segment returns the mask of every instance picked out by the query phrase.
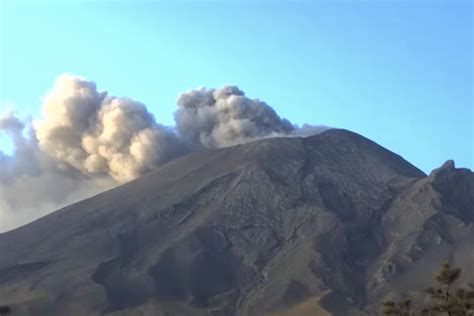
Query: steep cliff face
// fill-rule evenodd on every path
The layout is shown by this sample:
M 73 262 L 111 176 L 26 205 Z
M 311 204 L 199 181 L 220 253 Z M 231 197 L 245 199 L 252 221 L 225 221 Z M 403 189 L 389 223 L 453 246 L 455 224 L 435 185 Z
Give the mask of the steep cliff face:
M 343 130 L 331 130 L 308 138 L 275 138 L 217 150 L 204 151 L 176 160 L 133 182 L 62 209 L 37 221 L 0 236 L 0 303 L 10 305 L 22 315 L 223 315 L 287 315 L 295 312 L 342 315 L 374 313 L 374 302 L 387 293 L 423 286 L 440 261 L 447 260 L 464 267 L 474 264 L 474 250 L 469 246 L 474 240 L 474 174 L 467 169 L 456 169 L 450 162 L 428 176 L 395 154 L 359 135 Z

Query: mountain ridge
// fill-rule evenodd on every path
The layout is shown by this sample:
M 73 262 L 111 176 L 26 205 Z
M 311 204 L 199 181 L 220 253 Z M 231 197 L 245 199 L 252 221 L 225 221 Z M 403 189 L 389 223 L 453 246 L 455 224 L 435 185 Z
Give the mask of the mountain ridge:
M 51 315 L 69 313 L 76 315 L 149 313 L 183 315 L 260 315 L 286 309 L 315 295 L 321 296 L 322 307 L 333 315 L 354 314 L 373 314 L 377 300 L 393 287 L 397 291 L 406 288 L 395 284 L 411 273 L 436 247 L 455 248 L 474 236 L 472 222 L 473 173 L 468 170 L 456 168 L 451 163 L 428 176 L 399 156 L 356 133 L 334 129 L 306 138 L 273 138 L 215 150 L 205 150 L 177 159 L 134 181 L 66 207 L 32 223 L 0 235 L 0 252 L 10 256 L 0 260 L 0 297 L 26 315 L 40 312 Z M 432 227 L 432 217 L 446 223 L 446 227 Z M 346 301 L 343 309 L 330 301 Z M 462 222 L 466 226 L 461 230 L 454 229 Z

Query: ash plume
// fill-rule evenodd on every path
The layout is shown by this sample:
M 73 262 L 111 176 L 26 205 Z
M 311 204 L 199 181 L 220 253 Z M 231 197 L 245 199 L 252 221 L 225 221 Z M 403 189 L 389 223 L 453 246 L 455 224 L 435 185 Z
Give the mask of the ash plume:
M 82 199 L 112 187 L 117 184 L 115 180 L 101 175 L 89 177 L 60 162 L 53 159 L 39 148 L 35 136 L 34 130 L 27 127 L 31 125 L 29 120 L 22 121 L 12 113 L 8 113 L 0 118 L 0 132 L 7 133 L 13 141 L 14 150 L 13 155 L 6 155 L 0 151 L 0 232 L 19 226 L 48 213 L 58 208 Z
M 44 97 L 42 118 L 35 120 L 30 118 L 23 120 L 9 112 L 0 118 L 0 133 L 5 133 L 12 139 L 14 150 L 12 156 L 0 152 L 0 232 L 19 226 L 58 208 L 134 179 L 177 157 L 200 148 L 216 148 L 239 144 L 261 138 L 277 136 L 305 136 L 324 131 L 326 127 L 305 125 L 301 128 L 280 117 L 271 106 L 257 99 L 250 99 L 237 86 L 228 86 L 218 89 L 195 89 L 182 93 L 177 100 L 178 108 L 174 114 L 176 126 L 170 127 L 159 124 L 143 104 L 128 98 L 109 96 L 107 92 L 98 90 L 95 83 L 86 79 L 66 74 L 57 79 L 52 90 Z
M 237 86 L 227 86 L 220 89 L 205 89 L 191 90 L 180 95 L 178 102 L 179 109 L 175 113 L 176 128 L 180 136 L 189 143 L 194 145 L 198 144 L 208 148 L 223 147 L 247 142 L 259 138 L 283 135 L 288 135 L 296 129 L 288 120 L 280 118 L 273 108 L 260 100 L 248 98 Z
M 36 122 L 34 126 L 40 148 L 59 161 L 66 163 L 86 174 L 107 173 L 119 182 L 129 181 L 151 170 L 177 156 L 183 148 L 171 129 L 157 124 L 152 114 L 148 112 L 144 105 L 131 99 L 107 96 L 106 92 L 98 92 L 94 83 L 80 78 L 64 75 L 58 79 L 52 92 L 46 96 L 44 107 L 44 119 Z

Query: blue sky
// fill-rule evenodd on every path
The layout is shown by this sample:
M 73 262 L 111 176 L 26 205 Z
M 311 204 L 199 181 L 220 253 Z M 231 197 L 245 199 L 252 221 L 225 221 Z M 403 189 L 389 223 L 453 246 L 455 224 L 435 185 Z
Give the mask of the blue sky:
M 426 172 L 440 165 L 447 159 L 454 159 L 458 166 L 474 169 L 473 50 L 473 1 L 384 1 L 238 2 L 216 1 L 209 2 L 111 1 L 7 1 L 0 1 L 0 113 L 14 104 L 20 115 L 40 116 L 41 98 L 51 88 L 55 78 L 65 72 L 83 76 L 96 82 L 99 89 L 114 95 L 131 97 L 146 104 L 159 122 L 172 125 L 177 96 L 184 91 L 202 86 L 217 88 L 227 84 L 238 85 L 249 97 L 262 99 L 275 108 L 280 115 L 295 123 L 323 124 L 353 130 L 396 152 Z M 7 139 L 0 138 L 0 149 L 10 151 Z

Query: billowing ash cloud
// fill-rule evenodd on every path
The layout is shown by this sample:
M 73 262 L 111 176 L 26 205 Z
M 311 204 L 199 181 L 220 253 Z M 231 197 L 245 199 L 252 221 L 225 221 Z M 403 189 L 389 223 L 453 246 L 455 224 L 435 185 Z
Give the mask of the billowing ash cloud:
M 23 133 L 25 129 L 25 123 L 10 112 L 0 117 L 0 132 L 3 132 L 7 134 L 13 142 L 13 145 L 15 149 L 15 155 L 11 157 L 4 154 L 0 151 L 0 181 L 4 182 L 13 180 L 18 175 L 27 173 L 30 174 L 37 172 L 39 168 L 39 160 L 36 143 L 31 137 L 31 131 L 30 133 L 30 137 L 25 137 Z M 3 185 L 0 194 L 4 191 Z
M 23 122 L 11 113 L 7 114 L 0 118 L 0 131 L 8 134 L 13 141 L 14 151 L 13 156 L 5 155 L 0 150 L 0 232 L 7 230 L 28 222 L 60 207 L 105 190 L 114 186 L 116 182 L 108 176 L 98 175 L 94 177 L 89 177 L 60 162 L 53 159 L 45 152 L 39 149 L 33 130 L 27 130 L 28 121 Z
M 86 174 L 107 173 L 119 182 L 131 180 L 155 168 L 159 165 L 177 156 L 183 149 L 172 130 L 156 123 L 153 115 L 149 113 L 143 104 L 127 98 L 110 97 L 104 92 L 98 92 L 94 83 L 67 75 L 63 75 L 57 80 L 53 91 L 45 98 L 44 111 L 44 119 L 34 124 L 40 148 L 59 161 L 66 163 Z
M 243 143 L 260 138 L 276 136 L 305 136 L 323 131 L 328 128 L 306 125 L 300 128 L 279 116 L 272 107 L 261 101 L 246 97 L 243 91 L 234 86 L 227 86 L 220 89 L 202 89 L 192 90 L 179 95 L 178 108 L 175 113 L 176 127 L 168 127 L 158 124 L 144 105 L 131 99 L 111 96 L 98 90 L 94 82 L 65 74 L 57 79 L 52 90 L 44 99 L 42 119 L 36 120 L 21 120 L 10 112 L 0 118 L 0 133 L 5 133 L 13 140 L 14 152 L 11 156 L 0 152 L 0 232 L 23 224 L 69 203 L 79 200 L 140 176 L 173 159 L 190 151 L 204 147 L 211 148 L 222 147 Z
M 176 127 L 180 137 L 192 144 L 200 144 L 208 148 L 223 147 L 247 142 L 258 138 L 291 134 L 296 129 L 288 120 L 280 118 L 273 108 L 261 101 L 250 99 L 237 86 L 227 86 L 220 89 L 205 89 L 191 90 L 181 95 L 178 99 L 179 108 L 175 113 Z

